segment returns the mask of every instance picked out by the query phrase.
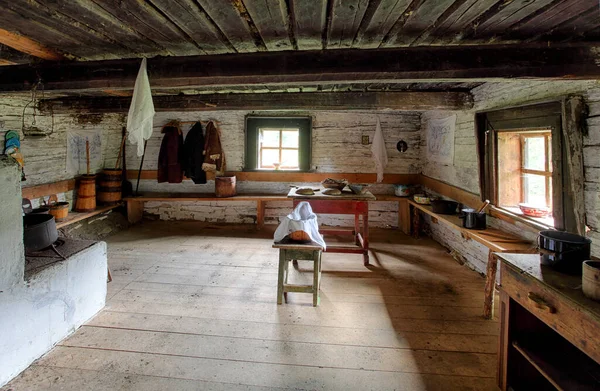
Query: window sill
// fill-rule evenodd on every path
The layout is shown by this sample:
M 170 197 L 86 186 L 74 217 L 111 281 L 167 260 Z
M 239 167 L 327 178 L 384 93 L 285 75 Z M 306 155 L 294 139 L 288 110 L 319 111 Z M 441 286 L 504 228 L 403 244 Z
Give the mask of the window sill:
M 554 226 L 545 223 L 539 218 L 526 217 L 521 213 L 513 211 L 507 209 L 494 206 L 490 206 L 490 214 L 491 216 L 513 224 L 516 222 L 522 223 L 533 230 L 531 231 L 554 230 Z

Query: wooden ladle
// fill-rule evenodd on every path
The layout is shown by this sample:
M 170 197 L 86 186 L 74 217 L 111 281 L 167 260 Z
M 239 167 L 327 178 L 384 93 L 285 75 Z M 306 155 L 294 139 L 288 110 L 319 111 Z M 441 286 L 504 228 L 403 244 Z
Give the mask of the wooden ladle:
M 483 212 L 486 207 L 490 204 L 490 201 L 489 200 L 485 200 L 485 201 L 482 206 L 481 206 L 477 212 L 478 214 Z

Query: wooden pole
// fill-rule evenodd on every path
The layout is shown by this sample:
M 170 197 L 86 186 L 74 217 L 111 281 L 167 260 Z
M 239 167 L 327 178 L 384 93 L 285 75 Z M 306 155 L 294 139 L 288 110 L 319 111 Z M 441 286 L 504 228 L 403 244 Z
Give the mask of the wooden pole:
M 86 157 L 87 171 L 87 175 L 90 175 L 90 153 L 89 140 L 86 139 Z

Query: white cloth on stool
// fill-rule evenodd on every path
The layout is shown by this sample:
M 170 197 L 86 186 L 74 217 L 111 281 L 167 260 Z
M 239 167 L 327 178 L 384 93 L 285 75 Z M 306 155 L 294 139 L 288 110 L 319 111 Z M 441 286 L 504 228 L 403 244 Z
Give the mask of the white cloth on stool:
M 376 166 L 377 178 L 377 183 L 382 182 L 385 168 L 388 162 L 387 152 L 379 118 L 377 118 L 376 130 L 374 135 L 371 149 L 373 158 Z
M 155 113 L 149 81 L 146 68 L 147 59 L 143 58 L 135 83 L 132 100 L 128 115 L 127 122 L 128 139 L 130 143 L 137 144 L 137 156 L 142 156 L 144 152 L 144 143 L 152 136 L 153 122 L 153 118 Z
M 283 218 L 280 224 L 274 234 L 274 241 L 279 242 L 293 232 L 301 230 L 308 234 L 312 241 L 323 247 L 325 249 L 326 245 L 324 240 L 318 229 L 317 217 L 313 212 L 309 202 L 303 201 L 298 204 L 292 213 Z

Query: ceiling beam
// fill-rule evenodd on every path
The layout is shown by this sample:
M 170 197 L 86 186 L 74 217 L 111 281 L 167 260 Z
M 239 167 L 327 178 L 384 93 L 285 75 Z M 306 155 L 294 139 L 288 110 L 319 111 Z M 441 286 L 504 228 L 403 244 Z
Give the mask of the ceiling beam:
M 155 111 L 203 111 L 226 110 L 327 110 L 344 109 L 371 110 L 384 109 L 410 111 L 437 110 L 467 110 L 473 107 L 473 100 L 470 93 L 462 92 L 378 92 L 302 93 L 258 93 L 226 94 L 176 95 L 157 96 L 153 97 Z M 105 113 L 128 112 L 131 101 L 131 97 L 85 97 L 81 96 L 44 100 L 40 102 L 40 109 L 44 112 L 63 113 Z
M 24 36 L 5 30 L 0 28 L 0 43 L 1 43 L 23 53 L 46 60 L 57 61 L 64 60 L 65 56 L 60 53 Z
M 268 52 L 178 57 L 157 57 L 147 60 L 152 90 L 179 89 L 213 86 L 309 83 L 376 82 L 407 80 L 422 81 L 489 81 L 515 78 L 554 79 L 600 79 L 600 44 L 564 44 L 554 47 L 527 45 L 420 47 L 364 50 L 356 49 L 317 51 Z M 132 89 L 140 63 L 140 59 L 128 59 L 69 63 L 65 64 L 47 63 L 38 65 L 6 67 L 0 69 L 0 91 L 26 91 L 41 77 L 46 91 L 82 91 Z

